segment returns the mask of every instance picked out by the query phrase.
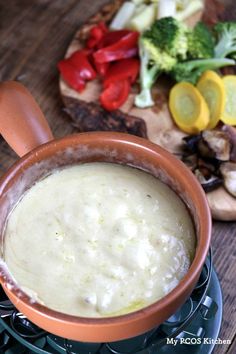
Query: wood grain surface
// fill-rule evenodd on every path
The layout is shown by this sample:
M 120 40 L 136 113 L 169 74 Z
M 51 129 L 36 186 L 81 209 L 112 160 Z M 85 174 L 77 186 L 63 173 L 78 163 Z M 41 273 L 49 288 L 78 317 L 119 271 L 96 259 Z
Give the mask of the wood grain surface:
M 58 86 L 58 73 L 55 65 L 63 56 L 75 32 L 82 23 L 99 9 L 107 0 L 33 0 L 0 0 L 0 81 L 12 79 L 21 81 L 32 93 L 40 105 L 47 118 L 55 136 L 60 137 L 77 131 L 70 125 L 70 121 L 62 109 L 63 105 L 60 98 Z M 236 223 L 213 222 L 212 244 L 215 266 L 220 279 L 224 297 L 224 314 L 220 338 L 232 340 L 231 346 L 217 346 L 214 353 L 221 354 L 228 353 L 232 354 L 236 353 L 236 303 L 235 299 L 236 279 Z M 0 173 L 3 174 L 18 158 L 0 137 Z

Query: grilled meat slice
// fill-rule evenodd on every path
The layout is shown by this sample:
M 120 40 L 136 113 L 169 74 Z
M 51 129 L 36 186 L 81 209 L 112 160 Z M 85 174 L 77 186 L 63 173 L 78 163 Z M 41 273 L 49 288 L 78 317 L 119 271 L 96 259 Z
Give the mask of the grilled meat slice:
M 118 110 L 111 112 L 104 110 L 99 104 L 92 102 L 87 102 L 69 97 L 63 96 L 63 100 L 65 105 L 64 111 L 72 118 L 73 124 L 78 130 L 82 132 L 89 131 L 110 131 L 123 132 L 131 134 L 145 138 L 147 138 L 147 130 L 145 121 L 143 119 L 128 115 Z

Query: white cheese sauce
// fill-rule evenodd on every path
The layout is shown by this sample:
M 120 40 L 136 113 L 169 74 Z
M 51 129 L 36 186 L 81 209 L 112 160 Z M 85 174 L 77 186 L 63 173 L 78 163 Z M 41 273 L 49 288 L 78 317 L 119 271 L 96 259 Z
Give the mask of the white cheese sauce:
M 163 297 L 175 287 L 187 272 L 195 253 L 195 233 L 191 218 L 183 202 L 170 188 L 149 174 L 134 168 L 106 163 L 88 163 L 59 170 L 34 185 L 21 199 L 10 214 L 5 230 L 4 259 L 11 273 L 21 288 L 34 299 L 55 310 L 69 314 L 88 317 L 103 317 L 128 313 L 144 307 Z

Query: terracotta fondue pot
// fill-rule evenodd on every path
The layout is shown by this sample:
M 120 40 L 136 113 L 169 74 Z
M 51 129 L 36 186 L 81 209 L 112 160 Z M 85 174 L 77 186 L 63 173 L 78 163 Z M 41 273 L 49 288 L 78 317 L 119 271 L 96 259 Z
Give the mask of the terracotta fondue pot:
M 40 327 L 52 333 L 69 339 L 82 341 L 97 342 L 115 341 L 135 336 L 145 332 L 160 324 L 174 314 L 190 295 L 198 280 L 209 249 L 211 234 L 211 216 L 204 192 L 192 173 L 184 165 L 172 155 L 158 146 L 144 139 L 127 134 L 107 132 L 95 132 L 78 134 L 55 140 L 41 111 L 28 91 L 20 84 L 16 82 L 5 82 L 0 85 L 0 132 L 4 138 L 21 158 L 12 166 L 0 180 L 0 213 L 1 255 L 3 254 L 4 228 L 8 216 L 15 204 L 23 194 L 27 190 L 37 181 L 55 169 L 74 164 L 98 161 L 109 162 L 132 166 L 145 171 L 158 178 L 171 187 L 184 202 L 189 210 L 194 222 L 197 240 L 197 245 L 194 259 L 187 274 L 171 292 L 163 298 L 153 304 L 135 312 L 115 317 L 103 318 L 85 318 L 64 314 L 50 309 L 34 301 L 19 288 L 9 273 L 3 260 L 0 261 L 0 279 L 2 287 L 11 301 L 27 318 Z

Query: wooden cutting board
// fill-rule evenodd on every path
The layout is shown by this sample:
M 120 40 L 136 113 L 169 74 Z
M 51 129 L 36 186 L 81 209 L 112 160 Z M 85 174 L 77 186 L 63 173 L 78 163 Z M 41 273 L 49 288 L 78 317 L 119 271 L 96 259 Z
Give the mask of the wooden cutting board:
M 163 78 L 158 81 L 153 90 L 153 96 L 155 99 L 155 106 L 151 108 L 141 109 L 134 106 L 134 99 L 135 95 L 138 91 L 138 87 L 133 87 L 128 99 L 124 105 L 119 109 L 124 113 L 130 116 L 140 118 L 145 121 L 147 129 L 147 135 L 148 139 L 155 143 L 160 145 L 167 150 L 181 158 L 182 137 L 187 136 L 176 127 L 170 115 L 168 107 L 168 98 L 169 90 L 174 83 L 168 78 Z M 65 57 L 70 56 L 74 51 L 83 47 L 89 31 L 92 26 L 100 21 L 110 22 L 123 0 L 116 0 L 104 6 L 97 14 L 91 18 L 77 31 L 68 48 Z M 208 201 L 210 206 L 213 218 L 220 220 L 236 220 L 236 199 L 229 195 L 222 186 L 216 190 L 207 194 Z M 92 104 L 94 110 L 94 103 L 99 105 L 99 94 L 101 91 L 101 84 L 98 79 L 88 83 L 85 90 L 80 94 L 68 86 L 62 78 L 60 78 L 59 87 L 66 108 L 68 105 L 68 98 L 78 99 L 78 111 L 80 108 L 80 102 L 85 102 L 89 105 Z M 215 0 L 205 0 L 205 10 L 197 13 L 187 20 L 188 25 L 193 25 L 202 18 L 206 23 L 211 24 L 223 19 L 228 16 L 232 16 L 232 12 L 226 7 Z M 78 130 L 84 130 L 83 128 Z

